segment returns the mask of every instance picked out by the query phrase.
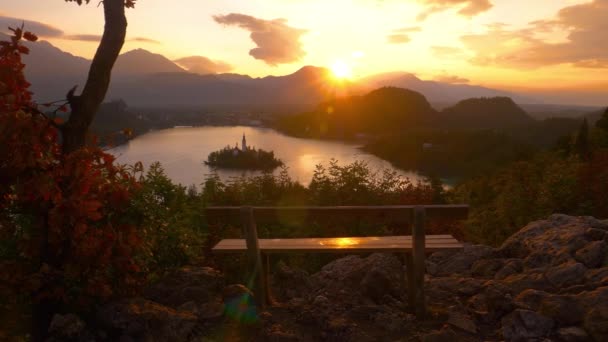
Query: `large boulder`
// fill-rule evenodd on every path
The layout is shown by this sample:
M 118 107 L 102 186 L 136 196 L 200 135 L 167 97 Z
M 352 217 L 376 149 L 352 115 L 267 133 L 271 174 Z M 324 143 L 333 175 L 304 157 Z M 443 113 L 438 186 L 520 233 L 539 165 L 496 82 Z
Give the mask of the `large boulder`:
M 603 241 L 592 241 L 582 248 L 575 252 L 575 256 L 576 260 L 582 263 L 589 268 L 593 268 L 600 267 L 604 261 L 604 257 L 608 249 L 608 245 Z
M 126 300 L 112 303 L 102 306 L 97 313 L 97 321 L 102 329 L 108 332 L 116 338 L 129 338 L 135 340 L 147 341 L 151 342 L 158 341 L 184 341 L 189 339 L 195 331 L 197 325 L 198 319 L 193 313 L 184 311 L 179 311 L 145 299 L 139 298 Z
M 225 280 L 220 271 L 207 267 L 202 267 L 188 266 L 179 269 L 165 277 L 145 290 L 144 295 L 147 299 L 169 306 L 173 308 L 177 308 L 187 302 L 194 302 L 200 305 L 210 302 L 215 301 L 217 296 L 221 291 L 225 284 Z
M 548 336 L 551 332 L 555 324 L 555 323 L 552 319 L 537 313 L 533 311 L 517 309 L 512 313 L 502 319 L 502 329 L 503 337 L 508 341 L 512 341 L 516 342 L 521 341 L 528 341 Z
M 426 261 L 427 271 L 430 275 L 435 276 L 464 275 L 470 275 L 472 266 L 481 259 L 490 257 L 494 254 L 494 249 L 490 247 L 482 245 L 477 245 L 465 244 L 463 250 L 459 252 L 449 251 L 433 253 Z
M 310 276 L 306 271 L 295 268 L 291 268 L 281 261 L 276 266 L 272 275 L 272 282 L 273 294 L 277 299 L 285 301 L 295 298 L 299 298 L 306 297 L 310 292 L 312 288 L 312 284 L 310 278 Z
M 334 261 L 328 264 L 310 278 L 316 294 L 326 294 L 331 297 L 342 298 L 349 297 L 358 302 L 368 299 L 379 303 L 386 295 L 398 298 L 402 296 L 404 280 L 404 271 L 400 260 L 395 255 L 376 253 L 364 258 L 357 256 L 348 256 Z

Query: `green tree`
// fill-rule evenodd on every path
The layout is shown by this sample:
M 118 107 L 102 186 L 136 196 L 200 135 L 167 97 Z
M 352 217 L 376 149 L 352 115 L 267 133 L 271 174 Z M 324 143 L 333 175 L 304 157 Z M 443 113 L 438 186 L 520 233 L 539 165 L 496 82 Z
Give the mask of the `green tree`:
M 608 107 L 607 107 L 600 119 L 596 123 L 596 127 L 600 129 L 601 129 L 607 133 L 608 133 Z
M 574 149 L 579 157 L 582 159 L 588 159 L 590 153 L 589 134 L 589 128 L 587 119 L 585 118 L 580 128 L 575 141 Z

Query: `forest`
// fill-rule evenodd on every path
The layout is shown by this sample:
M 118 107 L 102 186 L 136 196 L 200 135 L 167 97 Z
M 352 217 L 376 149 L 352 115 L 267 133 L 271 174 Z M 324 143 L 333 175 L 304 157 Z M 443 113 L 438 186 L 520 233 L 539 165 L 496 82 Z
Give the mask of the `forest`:
M 172 182 L 158 162 L 145 169 L 142 164 L 120 165 L 88 131 L 107 90 L 111 65 L 102 59 L 118 55 L 119 46 L 112 46 L 110 39 L 101 45 L 111 50 L 94 62 L 90 82 L 79 97 L 71 91 L 62 103 L 34 104 L 21 58 L 29 52 L 22 40 L 37 41 L 36 35 L 21 28 L 13 28 L 11 40 L 0 42 L 0 179 L 0 305 L 4 311 L 0 321 L 0 339 L 28 336 L 35 341 L 44 341 L 54 313 L 75 312 L 89 318 L 98 304 L 137 295 L 147 286 L 181 266 L 207 263 L 211 246 L 227 233 L 236 234 L 239 228 L 208 226 L 202 208 L 220 205 L 378 205 L 468 203 L 472 210 L 464 225 L 446 224 L 440 229 L 468 242 L 498 246 L 525 224 L 554 213 L 608 218 L 608 108 L 598 120 L 534 121 L 509 98 L 468 99 L 438 113 L 421 94 L 401 88 L 381 88 L 366 95 L 322 103 L 315 111 L 290 117 L 276 123 L 281 130 L 297 136 L 350 139 L 361 133 L 374 136 L 365 148 L 401 167 L 422 170 L 430 176 L 426 182 L 413 183 L 389 170 L 374 172 L 365 163 L 317 165 L 311 183 L 305 186 L 291 179 L 284 168 L 281 173 L 224 180 L 212 174 L 198 187 L 186 187 Z M 261 236 L 336 235 L 362 235 L 396 233 L 404 227 L 370 227 L 365 221 L 328 226 L 292 227 L 259 227 Z M 135 1 L 107 1 L 102 5 L 124 15 L 124 6 L 132 7 Z M 318 258 L 298 259 L 302 267 L 312 269 L 320 265 Z M 438 177 L 458 177 L 452 187 L 445 187 Z M 539 134 L 520 133 L 530 127 Z M 69 105 L 70 116 L 61 115 Z M 446 131 L 457 122 L 463 126 Z M 124 111 L 123 105 L 116 103 L 117 111 Z

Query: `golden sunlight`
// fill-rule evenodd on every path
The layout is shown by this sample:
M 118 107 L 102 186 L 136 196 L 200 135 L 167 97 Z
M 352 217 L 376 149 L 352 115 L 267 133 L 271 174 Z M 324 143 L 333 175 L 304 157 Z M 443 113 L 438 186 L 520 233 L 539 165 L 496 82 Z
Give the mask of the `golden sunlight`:
M 332 65 L 331 70 L 335 78 L 340 79 L 351 78 L 352 74 L 352 70 L 351 66 L 344 62 L 340 60 L 338 60 Z

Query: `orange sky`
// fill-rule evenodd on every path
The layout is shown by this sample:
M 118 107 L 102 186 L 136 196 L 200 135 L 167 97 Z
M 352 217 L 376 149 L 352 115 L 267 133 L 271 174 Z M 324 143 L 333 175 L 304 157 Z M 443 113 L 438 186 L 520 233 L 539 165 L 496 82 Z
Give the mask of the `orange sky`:
M 218 72 L 230 71 L 258 76 L 287 74 L 305 65 L 328 66 L 340 65 L 353 78 L 389 71 L 404 71 L 413 73 L 424 79 L 437 79 L 514 89 L 525 88 L 576 88 L 595 89 L 606 85 L 608 78 L 608 50 L 605 43 L 608 39 L 608 0 L 289 0 L 243 0 L 221 1 L 181 0 L 138 0 L 136 8 L 128 11 L 130 40 L 125 45 L 125 51 L 140 47 L 175 59 L 192 56 L 203 56 L 211 60 L 207 66 L 216 67 Z M 92 37 L 75 35 L 100 35 L 103 25 L 102 9 L 94 4 L 82 7 L 59 0 L 21 0 L 7 2 L 2 5 L 0 23 L 15 22 L 19 19 L 33 20 L 48 26 L 45 39 L 62 49 L 81 56 L 91 57 L 97 45 Z

